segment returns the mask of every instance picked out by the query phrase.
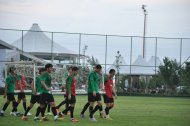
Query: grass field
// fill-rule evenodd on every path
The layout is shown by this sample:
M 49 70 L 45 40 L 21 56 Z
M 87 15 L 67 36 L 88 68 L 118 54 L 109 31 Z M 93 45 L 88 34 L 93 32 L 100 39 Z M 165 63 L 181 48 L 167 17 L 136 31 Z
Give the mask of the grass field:
M 71 123 L 69 120 L 69 117 L 65 117 L 65 120 L 61 121 L 58 121 L 54 122 L 53 120 L 53 116 L 49 116 L 47 117 L 51 120 L 47 122 L 35 122 L 33 121 L 34 115 L 36 108 L 36 104 L 32 110 L 31 109 L 32 116 L 27 116 L 29 117 L 29 121 L 22 121 L 20 117 L 14 117 L 9 115 L 11 107 L 11 105 L 9 105 L 9 106 L 5 113 L 6 117 L 0 117 L 0 126 L 35 126 L 33 125 L 40 126 L 71 126 L 75 125 L 80 126 L 190 126 L 190 98 L 173 98 L 149 97 L 121 96 L 116 99 L 115 102 L 116 103 L 114 109 L 110 111 L 110 115 L 114 120 L 110 121 L 105 119 L 99 119 L 98 112 L 94 115 L 98 121 L 99 122 L 90 122 L 88 116 L 88 110 L 86 113 L 86 118 L 82 119 L 78 116 L 83 106 L 86 102 L 87 98 L 87 96 L 77 96 L 77 102 L 75 112 L 75 117 L 79 119 L 79 122 L 75 123 Z M 54 96 L 56 103 L 58 103 L 62 100 L 62 96 Z M 23 113 L 23 109 L 21 104 L 20 103 L 18 110 Z M 27 99 L 29 103 L 30 97 L 31 96 L 27 96 Z M 2 100 L 1 101 L 1 108 L 2 106 Z M 1 98 L 2 99 L 2 96 L 0 96 Z M 61 108 L 64 109 L 64 107 Z

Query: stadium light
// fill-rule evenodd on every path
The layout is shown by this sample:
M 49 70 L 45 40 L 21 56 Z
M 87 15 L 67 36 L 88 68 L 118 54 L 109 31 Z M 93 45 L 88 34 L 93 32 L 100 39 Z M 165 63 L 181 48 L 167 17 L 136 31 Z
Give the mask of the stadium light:
M 143 37 L 143 58 L 145 58 L 146 51 L 145 53 L 146 49 L 146 40 L 145 42 L 146 38 L 145 39 L 146 31 L 146 17 L 148 14 L 146 9 L 146 5 L 142 5 L 142 9 L 144 14 L 144 24 Z

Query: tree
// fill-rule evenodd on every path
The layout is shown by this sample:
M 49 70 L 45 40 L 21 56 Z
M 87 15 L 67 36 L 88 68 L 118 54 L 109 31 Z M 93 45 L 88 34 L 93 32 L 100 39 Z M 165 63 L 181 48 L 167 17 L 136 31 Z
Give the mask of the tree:
M 160 75 L 159 74 L 154 76 L 150 79 L 150 80 L 148 88 L 151 89 L 161 88 L 162 84 L 164 83 Z
M 125 81 L 128 80 L 128 76 L 127 75 L 123 75 L 121 78 L 121 82 L 119 86 L 120 88 L 121 86 L 122 91 L 125 92 Z
M 185 95 L 190 94 L 190 62 L 186 62 L 186 66 L 181 68 L 180 85 L 181 86 L 180 89 L 179 93 L 182 94 L 187 94 Z
M 97 58 L 96 60 L 93 56 L 91 57 L 88 56 L 87 58 L 87 62 L 92 66 L 96 66 L 94 65 L 99 64 L 99 62 Z
M 190 86 L 190 62 L 187 62 L 185 67 L 182 67 L 181 70 L 181 79 L 180 80 L 181 84 L 184 84 L 181 86 Z
M 174 59 L 175 60 L 171 60 L 167 57 L 166 56 L 163 60 L 163 62 L 164 64 L 159 66 L 159 73 L 161 76 L 163 80 L 165 85 L 166 91 L 168 91 L 168 89 L 171 89 L 172 92 L 174 92 L 176 88 L 179 84 L 180 80 L 180 74 L 179 76 L 180 68 L 176 60 Z
M 119 51 L 117 51 L 117 55 L 115 56 L 116 58 L 116 63 L 114 64 L 117 70 L 116 79 L 116 83 L 117 87 L 116 85 L 118 91 L 120 88 L 120 78 L 119 80 L 120 72 L 119 74 L 120 68 L 120 61 L 121 55 Z
M 80 66 L 79 69 L 79 74 L 77 82 L 78 82 L 78 83 L 77 87 L 80 88 L 83 86 L 81 85 L 87 85 L 88 76 L 90 71 L 90 70 L 88 66 Z

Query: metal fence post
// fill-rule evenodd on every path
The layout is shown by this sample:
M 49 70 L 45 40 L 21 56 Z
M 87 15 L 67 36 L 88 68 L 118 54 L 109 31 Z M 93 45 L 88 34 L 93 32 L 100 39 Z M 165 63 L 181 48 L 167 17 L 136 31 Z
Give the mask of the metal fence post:
M 51 48 L 51 62 L 54 62 L 53 49 L 53 33 L 52 31 L 52 35 Z
M 79 50 L 78 61 L 78 65 L 80 65 L 80 59 L 81 51 L 80 53 L 81 47 L 81 32 L 79 35 Z
M 155 48 L 155 76 L 157 72 L 157 59 L 156 61 L 157 57 L 157 37 L 154 39 L 156 39 Z
M 107 66 L 106 68 L 107 64 L 107 36 L 106 34 L 106 39 L 105 52 L 105 72 L 106 74 L 106 70 Z

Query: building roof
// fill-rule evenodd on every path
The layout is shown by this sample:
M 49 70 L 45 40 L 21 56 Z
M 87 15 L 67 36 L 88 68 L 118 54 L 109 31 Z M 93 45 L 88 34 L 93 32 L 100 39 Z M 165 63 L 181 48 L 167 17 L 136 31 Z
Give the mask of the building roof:
M 0 40 L 0 49 L 11 49 L 11 50 L 15 49 L 15 47 L 9 44 L 2 40 Z
M 150 58 L 149 62 L 147 62 L 140 54 L 137 59 L 131 64 L 131 68 L 130 65 L 127 65 L 123 57 L 121 56 L 118 63 L 116 63 L 116 59 L 114 62 L 107 70 L 107 74 L 108 73 L 110 69 L 115 69 L 117 72 L 117 64 L 119 65 L 119 72 L 120 74 L 137 75 L 154 75 L 155 73 L 155 58 L 154 56 Z M 158 67 L 161 63 L 162 62 L 158 59 L 160 58 L 156 58 L 157 65 Z
M 155 67 L 151 67 L 151 66 L 140 54 L 137 59 L 132 63 L 131 69 L 130 71 L 130 66 L 128 70 L 129 70 L 128 73 L 132 75 L 154 75 L 155 74 L 155 70 L 154 72 Z
M 60 58 L 65 56 L 63 55 L 70 56 L 77 56 L 78 54 L 73 51 L 70 50 L 64 47 L 53 41 L 53 54 L 51 51 L 52 49 L 52 41 L 44 32 L 40 32 L 42 31 L 40 27 L 39 27 L 37 23 L 33 24 L 31 28 L 23 35 L 23 39 L 21 38 L 14 42 L 12 44 L 18 48 L 22 50 L 22 39 L 23 41 L 23 50 L 24 52 L 28 52 L 37 56 L 41 57 L 41 58 L 45 57 L 45 59 L 47 58 L 51 58 L 51 55 L 54 54 L 54 56 L 56 56 Z
M 155 66 L 155 60 L 156 62 L 156 66 L 157 66 L 161 65 L 161 61 L 160 61 L 159 57 L 152 56 L 148 62 L 149 65 L 151 66 Z

